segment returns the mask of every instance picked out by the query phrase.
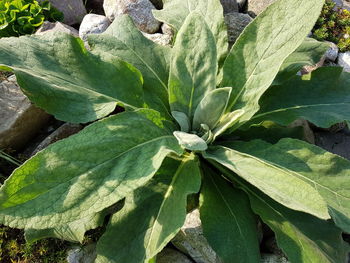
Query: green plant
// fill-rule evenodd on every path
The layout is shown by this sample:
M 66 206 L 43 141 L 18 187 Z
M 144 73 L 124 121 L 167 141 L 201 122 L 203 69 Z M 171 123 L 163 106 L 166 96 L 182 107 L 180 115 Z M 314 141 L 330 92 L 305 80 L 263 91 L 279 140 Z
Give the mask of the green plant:
M 119 16 L 104 34 L 89 36 L 89 52 L 80 39 L 64 34 L 25 37 L 0 40 L 0 68 L 13 70 L 22 89 L 34 103 L 59 119 L 71 122 L 89 122 L 104 118 L 88 126 L 81 132 L 46 148 L 30 159 L 10 176 L 0 190 L 0 222 L 15 228 L 24 228 L 28 242 L 47 236 L 82 242 L 85 231 L 102 225 L 107 214 L 111 214 L 110 207 L 124 199 L 118 212 L 112 214 L 105 232 L 98 241 L 96 262 L 148 262 L 172 239 L 184 222 L 188 195 L 199 193 L 199 205 L 204 234 L 223 262 L 260 262 L 256 215 L 275 232 L 278 244 L 291 262 L 345 262 L 350 247 L 341 238 L 342 230 L 350 233 L 350 162 L 301 140 L 283 137 L 294 132 L 284 127 L 299 118 L 304 118 L 323 128 L 348 119 L 350 115 L 349 74 L 336 67 L 321 68 L 308 75 L 300 77 L 295 74 L 302 66 L 322 57 L 328 46 L 315 40 L 305 39 L 318 17 L 323 5 L 323 0 L 278 0 L 258 16 L 243 32 L 231 50 L 227 54 L 227 39 L 220 0 L 187 1 L 169 0 L 164 5 L 164 9 L 153 13 L 158 19 L 171 25 L 178 32 L 173 48 L 160 46 L 145 38 L 127 16 Z M 107 117 L 118 104 L 124 105 L 126 112 Z
M 2 0 L 0 3 L 0 37 L 4 37 L 17 36 L 34 33 L 36 29 L 42 25 L 45 20 L 50 21 L 61 21 L 63 18 L 63 14 L 56 9 L 57 8 L 52 7 L 49 1 L 44 1 L 41 3 L 35 0 Z
M 326 40 L 331 41 L 337 44 L 341 52 L 350 51 L 350 12 L 345 9 L 337 9 L 334 1 L 327 0 L 325 4 L 313 30 L 313 35 L 316 39 L 321 40 Z

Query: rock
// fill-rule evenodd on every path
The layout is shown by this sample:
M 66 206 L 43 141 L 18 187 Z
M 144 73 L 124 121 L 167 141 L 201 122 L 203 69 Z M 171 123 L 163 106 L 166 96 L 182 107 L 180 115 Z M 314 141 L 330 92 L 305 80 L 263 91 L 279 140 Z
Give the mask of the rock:
M 240 9 L 241 11 L 243 9 L 246 4 L 247 0 L 236 0 L 236 2 L 237 2 Z
M 248 0 L 248 14 L 254 17 L 261 13 L 264 10 L 271 4 L 277 0 Z
M 79 24 L 87 13 L 86 9 L 84 5 L 83 0 L 49 0 L 52 4 L 55 7 L 59 10 L 64 14 L 64 20 L 63 22 L 68 25 L 70 25 Z M 38 0 L 41 2 L 44 0 Z
M 223 7 L 224 13 L 225 14 L 234 12 L 238 12 L 239 11 L 239 7 L 238 4 L 236 0 L 220 0 L 221 3 Z
M 79 31 L 79 35 L 81 39 L 85 41 L 86 39 L 88 34 L 98 34 L 102 33 L 107 29 L 110 24 L 110 22 L 108 18 L 104 16 L 95 14 L 87 14 L 84 18 L 80 26 Z
M 312 130 L 308 121 L 303 119 L 299 119 L 297 120 L 296 120 L 290 124 L 289 123 L 288 128 L 301 127 L 303 128 L 303 139 L 308 142 L 312 144 L 315 144 L 315 136 Z
M 38 35 L 42 35 L 49 32 L 61 32 L 70 34 L 77 37 L 79 36 L 79 32 L 75 29 L 74 28 L 59 22 L 52 23 L 52 22 L 45 21 L 35 34 Z
M 145 37 L 160 45 L 169 46 L 171 46 L 172 42 L 172 37 L 166 34 L 162 34 L 158 33 L 154 34 L 150 34 L 144 33 L 142 32 Z
M 228 34 L 228 40 L 230 45 L 233 45 L 234 43 L 237 39 L 246 26 L 253 20 L 249 15 L 235 12 L 231 13 L 229 13 L 225 15 L 225 22 L 227 26 Z
M 289 263 L 289 261 L 284 257 L 279 255 L 269 254 L 262 254 L 261 263 Z
M 153 5 L 158 9 L 163 9 L 163 1 L 165 0 L 150 0 Z
M 315 132 L 315 137 L 316 145 L 328 151 L 348 159 L 350 160 L 350 135 L 348 131 L 344 130 L 343 131 L 335 133 L 334 133 L 327 131 L 319 131 Z
M 123 14 L 128 14 L 133 20 L 136 26 L 142 31 L 147 33 L 152 34 L 158 31 L 160 27 L 161 23 L 155 19 L 152 13 L 152 9 L 155 9 L 155 6 L 148 0 L 105 0 L 103 6 L 107 17 L 112 21 L 113 21 L 116 16 Z
M 31 155 L 33 155 L 40 151 L 44 149 L 51 144 L 58 141 L 68 137 L 79 132 L 79 131 L 83 129 L 83 125 L 77 124 L 66 123 L 62 125 L 43 140 L 36 148 L 32 153 Z
M 331 0 L 336 4 L 336 8 L 338 9 L 343 7 L 343 0 Z
M 179 232 L 172 241 L 173 245 L 178 249 L 185 254 L 190 256 L 195 262 L 200 263 L 221 263 L 221 261 L 218 257 L 213 249 L 211 248 L 206 239 L 203 235 L 203 232 L 199 215 L 199 210 L 197 209 L 190 212 L 192 213 L 187 214 L 185 223 Z
M 6 80 L 0 83 L 0 149 L 10 148 L 19 149 L 24 146 L 26 142 L 30 140 L 48 121 L 50 117 L 47 113 L 31 104 L 29 100 L 22 92 L 18 86 L 14 74 Z
M 339 49 L 337 45 L 335 43 L 331 42 L 327 42 L 330 46 L 325 55 L 326 60 L 328 61 L 332 61 L 332 62 L 336 61 L 337 57 L 338 57 Z
M 346 10 L 350 11 L 350 1 L 348 0 L 344 0 L 343 3 L 343 9 L 348 9 Z
M 191 260 L 186 256 L 180 252 L 174 249 L 168 248 L 166 248 L 157 255 L 157 259 L 156 262 L 159 263 L 193 263 L 193 261 Z
M 96 246 L 95 244 L 91 244 L 84 247 L 76 247 L 68 251 L 67 260 L 68 263 L 91 263 L 95 262 L 96 256 L 97 256 L 96 251 Z
M 349 72 L 350 72 L 350 52 L 347 52 L 343 53 L 339 53 L 338 60 L 338 65 L 342 67 L 343 67 L 344 71 Z
M 169 25 L 165 23 L 163 23 L 161 28 L 163 33 L 164 34 L 168 35 L 172 37 L 174 36 L 174 32 L 173 28 Z

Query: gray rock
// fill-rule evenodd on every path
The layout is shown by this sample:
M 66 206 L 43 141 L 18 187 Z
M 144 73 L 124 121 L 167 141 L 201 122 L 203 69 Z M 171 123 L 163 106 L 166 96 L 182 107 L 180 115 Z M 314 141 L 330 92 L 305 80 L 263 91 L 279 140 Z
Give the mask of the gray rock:
M 161 28 L 163 33 L 164 34 L 168 35 L 172 37 L 174 36 L 174 31 L 172 27 L 165 23 L 163 23 Z
M 236 1 L 238 4 L 240 9 L 243 9 L 247 1 L 248 0 L 236 0 Z
M 238 4 L 236 0 L 220 0 L 221 3 L 223 7 L 224 13 L 225 14 L 234 12 L 238 12 L 239 11 L 239 7 Z
M 75 29 L 74 28 L 59 22 L 52 23 L 52 22 L 45 21 L 35 34 L 37 35 L 41 35 L 45 34 L 49 32 L 61 32 L 70 34 L 77 37 L 79 36 L 79 32 Z
M 142 32 L 145 37 L 160 45 L 167 46 L 171 46 L 172 42 L 172 36 L 170 36 L 166 34 L 162 34 L 158 33 L 154 34 L 149 34 Z
M 331 0 L 336 4 L 336 8 L 342 8 L 344 4 L 343 5 L 343 0 Z
M 79 31 L 79 35 L 81 39 L 85 41 L 86 39 L 88 34 L 98 34 L 102 33 L 107 29 L 110 24 L 110 22 L 108 18 L 104 16 L 95 14 L 87 14 L 84 18 L 80 26 Z
M 248 0 L 248 13 L 253 16 L 257 16 L 258 15 L 264 10 L 271 4 L 277 0 Z
M 314 133 L 316 134 L 315 135 L 316 145 L 328 151 L 348 159 L 350 160 L 350 135 L 348 131 L 343 131 L 335 133 L 327 131 L 319 131 Z
M 156 262 L 159 263 L 193 263 L 193 261 L 191 260 L 186 256 L 180 252 L 174 249 L 169 248 L 165 248 L 157 255 L 157 259 Z
M 235 12 L 231 13 L 229 13 L 225 15 L 225 22 L 227 26 L 228 34 L 228 40 L 230 45 L 234 44 L 234 43 L 237 39 L 246 26 L 253 20 L 248 14 L 244 14 Z
M 96 246 L 95 244 L 91 244 L 84 247 L 77 247 L 72 249 L 68 251 L 67 260 L 68 263 L 91 263 L 95 262 L 96 256 L 97 256 L 96 251 Z
M 65 123 L 53 132 L 40 143 L 35 149 L 32 153 L 31 155 L 33 155 L 40 151 L 44 149 L 51 144 L 58 141 L 68 137 L 79 132 L 79 131 L 83 129 L 83 125 L 77 124 Z
M 350 52 L 346 52 L 344 53 L 339 53 L 338 60 L 338 66 L 339 64 L 342 68 L 343 66 L 344 71 L 349 72 L 350 72 Z
M 156 7 L 148 0 L 105 0 L 103 6 L 107 17 L 112 21 L 113 21 L 116 16 L 123 14 L 128 14 L 133 20 L 135 24 L 141 31 L 152 34 L 158 31 L 160 27 L 161 23 L 154 18 L 152 11 Z
M 328 61 L 332 61 L 332 62 L 336 61 L 337 57 L 338 57 L 339 49 L 336 44 L 335 44 L 331 42 L 327 42 L 330 46 L 325 55 L 326 60 Z
M 87 14 L 86 9 L 84 5 L 83 0 L 49 0 L 52 4 L 55 7 L 59 10 L 64 14 L 64 20 L 63 22 L 68 25 L 72 25 L 80 23 L 85 15 Z M 40 0 L 41 2 L 45 0 Z
M 6 80 L 0 83 L 0 149 L 9 148 L 18 149 L 24 146 L 48 121 L 50 117 L 48 114 L 31 104 L 27 97 L 22 92 L 18 86 L 14 74 Z
M 218 257 L 213 249 L 211 248 L 206 239 L 203 235 L 203 232 L 199 215 L 199 210 L 197 209 L 190 213 L 186 216 L 186 220 L 184 225 L 179 232 L 172 241 L 173 245 L 178 249 L 185 254 L 190 256 L 196 263 L 221 263 L 221 261 Z
M 289 261 L 284 257 L 279 255 L 271 254 L 262 254 L 261 263 L 289 263 Z

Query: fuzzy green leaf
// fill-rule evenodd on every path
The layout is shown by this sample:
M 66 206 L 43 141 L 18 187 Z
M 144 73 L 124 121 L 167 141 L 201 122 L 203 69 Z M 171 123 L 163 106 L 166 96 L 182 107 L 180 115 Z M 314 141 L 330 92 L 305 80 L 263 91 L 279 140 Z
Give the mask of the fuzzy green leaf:
M 204 19 L 200 14 L 193 12 L 186 19 L 178 34 L 172 51 L 172 55 L 170 67 L 169 88 L 169 99 L 171 110 L 185 113 L 188 117 L 192 120 L 196 107 L 204 96 L 211 91 L 215 89 L 216 85 L 216 81 L 217 63 L 215 63 L 216 53 L 216 47 L 215 40 L 211 32 Z
M 272 161 L 266 161 L 264 156 L 256 155 L 244 152 L 240 152 L 235 143 L 230 143 L 229 147 L 217 146 L 209 147 L 208 151 L 203 154 L 205 158 L 218 163 L 226 167 L 280 203 L 292 209 L 309 213 L 323 219 L 329 219 L 328 208 L 326 203 L 317 191 L 307 182 L 303 181 L 303 175 L 299 173 L 298 169 L 294 167 L 285 167 L 281 164 L 277 164 Z M 256 148 L 255 141 L 243 143 L 247 148 L 251 145 Z M 274 155 L 274 152 L 270 152 L 266 153 L 270 156 Z M 278 153 L 283 159 L 284 154 Z M 256 149 L 262 149 L 260 147 Z
M 179 144 L 180 145 L 186 149 L 193 151 L 203 151 L 207 149 L 208 147 L 206 142 L 200 137 L 195 134 L 188 133 L 184 132 L 176 131 L 173 133 L 177 140 L 178 140 Z
M 227 30 L 223 14 L 223 9 L 220 0 L 191 0 L 187 1 L 179 0 L 164 0 L 164 6 L 162 10 L 153 10 L 153 13 L 156 19 L 167 24 L 171 26 L 178 32 L 189 14 L 194 11 L 199 12 L 204 18 L 215 38 L 217 47 L 217 55 L 219 63 L 226 57 L 228 50 Z
M 127 112 L 116 115 L 90 125 L 81 132 L 66 139 L 55 143 L 36 155 L 15 171 L 0 189 L 0 222 L 12 227 L 23 228 L 45 229 L 68 224 L 98 212 L 116 203 L 135 189 L 144 185 L 153 176 L 160 166 L 164 158 L 171 152 L 179 154 L 183 151 L 171 133 L 173 128 L 169 129 L 155 111 L 143 110 L 136 112 Z
M 200 102 L 195 111 L 193 121 L 193 125 L 192 130 L 198 131 L 201 124 L 206 124 L 211 130 L 217 125 L 225 111 L 227 104 L 232 88 L 219 88 L 209 92 Z
M 236 126 L 240 125 L 251 118 L 259 109 L 258 103 L 259 99 L 272 83 L 280 68 L 283 62 L 294 50 L 298 48 L 312 28 L 318 18 L 324 2 L 323 0 L 278 0 L 273 3 L 252 22 L 247 26 L 234 45 L 224 64 L 222 87 L 233 87 L 229 108 L 230 110 L 243 109 L 246 111 Z
M 142 34 L 135 26 L 130 17 L 126 15 L 117 16 L 113 22 L 103 34 L 96 35 L 92 34 L 88 36 L 88 40 L 89 44 L 92 48 L 92 53 L 110 57 L 119 58 L 131 64 L 141 72 L 143 77 L 145 93 L 144 96 L 146 102 L 150 107 L 159 111 L 165 116 L 170 116 L 169 111 L 167 86 L 169 75 L 169 64 L 171 49 L 165 46 L 161 46 L 146 38 Z
M 331 209 L 330 213 L 336 224 L 346 232 L 350 232 L 350 162 L 343 158 L 328 152 L 316 146 L 298 140 L 286 138 L 273 145 L 259 140 L 253 141 L 249 143 L 231 143 L 230 146 L 245 153 L 253 155 L 277 166 L 284 167 L 289 170 L 294 171 L 296 176 L 307 183 L 319 192 L 319 193 L 327 203 Z
M 317 218 L 307 214 L 291 210 L 279 204 L 254 188 L 245 185 L 244 189 L 248 189 L 249 197 L 251 202 L 252 208 L 271 229 L 275 232 L 278 245 L 286 255 L 291 263 L 309 262 L 326 263 L 343 263 L 347 262 L 349 250 L 349 246 L 342 238 L 342 231 L 335 226 L 333 222 L 321 220 Z
M 245 193 L 229 184 L 217 174 L 214 173 L 208 166 L 203 169 L 204 176 L 200 199 L 200 216 L 203 229 L 203 233 L 206 238 L 215 251 L 225 263 L 255 263 L 259 262 L 260 258 L 258 238 L 257 227 L 257 223 L 250 207 L 249 201 Z
M 329 48 L 329 44 L 324 42 L 320 42 L 312 38 L 306 38 L 302 44 L 291 54 L 286 58 L 281 67 L 278 74 L 274 80 L 272 85 L 277 85 L 281 84 L 286 81 L 295 76 L 302 67 L 307 65 L 311 66 L 317 64 L 321 59 Z
M 153 257 L 174 237 L 185 221 L 187 197 L 190 194 L 199 192 L 201 177 L 198 162 L 193 155 L 179 163 L 172 160 L 166 160 L 156 175 L 147 185 L 137 190 L 126 198 L 125 205 L 121 211 L 113 215 L 110 223 L 107 228 L 106 232 L 101 238 L 98 243 L 97 249 L 98 255 L 96 262 L 99 263 L 125 262 L 132 263 L 148 262 Z
M 61 33 L 51 33 L 41 36 L 20 37 L 15 40 L 11 38 L 0 38 L 0 66 L 7 66 L 14 70 L 19 84 L 31 101 L 59 119 L 71 122 L 89 122 L 106 116 L 113 111 L 118 103 L 130 108 L 143 107 L 142 78 L 138 70 L 126 63 L 115 58 L 102 57 L 93 55 L 86 50 L 82 41 L 70 35 Z
M 265 120 L 273 121 L 283 125 L 287 125 L 297 119 L 302 118 L 310 121 L 319 127 L 327 128 L 336 123 L 350 120 L 350 73 L 342 72 L 342 68 L 336 67 L 323 67 L 313 72 L 309 75 L 301 77 L 295 76 L 287 82 L 280 86 L 273 87 L 266 92 L 262 97 L 259 103 L 261 106 L 260 110 L 247 124 L 259 123 Z

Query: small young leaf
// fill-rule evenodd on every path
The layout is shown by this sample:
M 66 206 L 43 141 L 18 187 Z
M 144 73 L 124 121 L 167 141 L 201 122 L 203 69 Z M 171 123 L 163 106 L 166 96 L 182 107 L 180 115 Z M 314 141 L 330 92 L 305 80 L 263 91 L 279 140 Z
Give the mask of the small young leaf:
M 172 57 L 170 66 L 169 89 L 169 97 L 170 107 L 172 111 L 177 111 L 185 113 L 192 121 L 195 109 L 205 95 L 216 88 L 216 75 L 217 71 L 216 54 L 216 47 L 215 40 L 203 17 L 197 13 L 191 13 L 186 19 L 177 36 L 174 47 L 172 50 Z
M 164 158 L 170 153 L 181 155 L 183 151 L 169 129 L 162 124 L 160 116 L 157 121 L 153 110 L 137 112 L 125 112 L 92 124 L 79 133 L 68 138 L 51 145 L 30 159 L 10 176 L 0 190 L 0 222 L 12 227 L 31 229 L 47 229 L 71 223 L 99 212 L 119 201 L 135 189 L 142 186 L 148 182 L 159 168 Z
M 176 138 L 178 141 L 179 145 L 180 145 L 186 149 L 193 151 L 205 151 L 208 147 L 206 142 L 200 137 L 194 134 L 187 133 L 185 132 L 176 131 L 173 133 Z
M 231 127 L 236 123 L 239 122 L 240 117 L 244 114 L 245 111 L 243 110 L 235 110 L 235 111 L 227 113 L 224 115 L 223 115 L 218 124 L 213 131 L 214 136 L 213 139 L 214 140 L 223 133 Z
M 210 130 L 214 128 L 220 120 L 221 116 L 224 114 L 230 95 L 232 88 L 228 87 L 229 88 L 219 88 L 209 92 L 201 101 L 197 107 L 194 114 L 192 130 L 197 131 L 200 129 L 200 124 L 204 124 L 208 125 Z
M 247 26 L 234 45 L 224 64 L 222 87 L 235 87 L 232 91 L 229 106 L 230 110 L 244 109 L 245 113 L 240 120 L 235 126 L 237 127 L 252 117 L 259 109 L 258 101 L 264 92 L 269 88 L 278 72 L 283 62 L 294 50 L 298 48 L 314 25 L 321 11 L 324 1 L 322 0 L 278 0 L 272 4 Z
M 146 262 L 160 252 L 163 247 L 174 237 L 185 221 L 187 198 L 189 194 L 197 193 L 200 187 L 201 177 L 198 162 L 193 155 L 180 162 L 169 159 L 165 160 L 162 166 L 153 179 L 146 185 L 138 189 L 126 198 L 125 204 L 122 210 L 113 215 L 105 233 L 98 242 L 97 249 L 98 256 L 96 262 L 101 263 L 123 262 L 134 263 Z
M 174 118 L 180 126 L 182 132 L 189 132 L 191 127 L 190 125 L 190 121 L 188 117 L 185 113 L 176 111 L 172 111 L 171 113 Z
M 278 202 L 292 209 L 309 213 L 323 219 L 329 219 L 328 209 L 327 205 L 316 189 L 303 180 L 304 176 L 294 167 L 285 167 L 270 161 L 266 161 L 264 156 L 255 156 L 257 155 L 237 151 L 236 145 L 232 143 L 229 148 L 221 146 L 210 147 L 203 155 L 206 159 L 217 162 L 234 172 Z M 249 149 L 250 145 L 254 149 L 255 145 L 254 141 L 241 143 Z M 274 155 L 274 152 L 270 150 L 267 155 Z M 284 156 L 280 152 L 279 155 Z
M 204 177 L 200 197 L 200 216 L 203 229 L 203 233 L 206 238 L 215 251 L 225 263 L 254 263 L 259 262 L 260 258 L 258 238 L 257 227 L 257 223 L 255 217 L 250 208 L 249 200 L 244 192 L 230 185 L 222 178 L 207 166 L 203 169 Z

